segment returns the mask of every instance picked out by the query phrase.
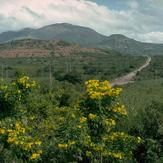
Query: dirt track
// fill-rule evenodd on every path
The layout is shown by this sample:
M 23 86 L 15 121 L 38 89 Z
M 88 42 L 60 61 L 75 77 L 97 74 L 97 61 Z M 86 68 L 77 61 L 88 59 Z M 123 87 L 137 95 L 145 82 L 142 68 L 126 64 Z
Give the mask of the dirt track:
M 114 87 L 115 86 L 124 85 L 129 83 L 134 82 L 134 78 L 137 74 L 137 73 L 141 71 L 149 65 L 151 61 L 151 57 L 148 57 L 147 55 L 147 60 L 146 61 L 142 66 L 135 70 L 131 72 L 126 75 L 120 77 L 114 80 L 115 81 L 110 84 Z

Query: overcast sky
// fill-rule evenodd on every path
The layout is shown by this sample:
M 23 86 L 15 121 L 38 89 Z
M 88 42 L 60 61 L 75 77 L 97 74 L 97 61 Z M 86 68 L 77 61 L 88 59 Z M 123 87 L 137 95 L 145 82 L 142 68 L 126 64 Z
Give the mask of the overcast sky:
M 123 34 L 127 36 L 141 41 L 159 43 L 163 43 L 163 0 L 0 0 L 0 32 L 11 30 L 18 30 L 26 27 L 37 28 L 46 25 L 57 23 L 64 23 L 62 22 L 85 26 L 95 29 L 98 32 L 105 35 L 117 34 Z

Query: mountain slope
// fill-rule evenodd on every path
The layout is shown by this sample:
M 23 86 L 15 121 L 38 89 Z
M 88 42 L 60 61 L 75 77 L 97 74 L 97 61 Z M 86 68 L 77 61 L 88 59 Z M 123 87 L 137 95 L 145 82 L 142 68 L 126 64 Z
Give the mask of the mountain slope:
M 85 27 L 77 26 L 65 23 L 61 23 L 63 24 L 55 24 L 47 26 L 37 29 L 33 29 L 27 28 L 20 31 L 14 32 L 11 31 L 0 34 L 0 42 L 5 42 L 13 40 L 30 38 L 31 39 L 50 40 L 64 40 L 73 43 L 77 43 L 84 46 L 95 44 L 101 41 L 106 37 L 89 28 Z
M 129 54 L 146 55 L 163 55 L 163 44 L 159 44 L 145 43 L 137 41 L 133 39 L 131 39 L 123 35 L 118 34 L 114 34 L 106 38 L 100 42 L 98 46 L 101 47 L 105 48 L 109 48 L 117 51 L 121 53 Z
M 110 36 L 106 36 L 102 35 L 90 28 L 79 26 L 69 24 L 65 23 L 60 23 L 62 24 L 54 24 L 50 25 L 37 29 L 26 28 L 20 31 L 15 32 L 13 31 L 5 32 L 0 34 L 0 43 L 2 43 L 7 42 L 12 40 L 27 39 L 48 40 L 63 40 L 71 43 L 75 43 L 80 45 L 82 46 L 89 47 L 108 48 L 117 51 L 121 53 L 137 55 L 163 55 L 163 44 L 159 44 L 145 43 L 134 40 L 127 37 L 119 34 L 115 34 Z
M 9 57 L 7 58 L 14 57 L 47 57 L 51 55 L 54 56 L 58 57 L 59 56 L 72 56 L 77 55 L 81 53 L 94 53 L 103 54 L 104 52 L 97 49 L 91 48 L 85 48 L 75 44 L 71 44 L 64 41 L 54 41 L 27 39 L 23 39 L 25 40 L 17 40 L 6 43 L 0 44 L 0 57 Z

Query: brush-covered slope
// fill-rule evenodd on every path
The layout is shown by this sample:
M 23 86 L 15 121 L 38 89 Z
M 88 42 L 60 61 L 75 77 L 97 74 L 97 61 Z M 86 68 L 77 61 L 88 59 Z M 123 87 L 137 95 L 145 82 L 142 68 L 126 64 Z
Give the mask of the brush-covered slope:
M 51 55 L 56 56 L 71 56 L 76 55 L 80 53 L 86 52 L 91 53 L 103 53 L 100 50 L 92 48 L 85 48 L 75 44 L 71 44 L 67 42 L 63 41 L 55 41 L 41 40 L 25 39 L 23 40 L 17 40 L 1 44 L 0 45 L 0 57 L 47 57 Z
M 109 48 L 117 51 L 121 53 L 129 54 L 142 55 L 163 55 L 163 44 L 159 44 L 147 43 L 137 41 L 133 39 L 131 39 L 123 35 L 119 34 L 115 34 L 106 38 L 101 42 L 100 42 L 98 46 L 101 47 L 105 48 Z

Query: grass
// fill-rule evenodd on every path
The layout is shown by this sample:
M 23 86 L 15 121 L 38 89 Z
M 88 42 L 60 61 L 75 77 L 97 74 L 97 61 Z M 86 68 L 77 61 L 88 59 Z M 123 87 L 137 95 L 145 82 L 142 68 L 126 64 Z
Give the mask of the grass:
M 162 68 L 163 70 L 163 63 L 162 65 L 163 61 L 163 56 L 153 56 L 151 62 L 150 66 L 145 69 L 139 73 L 138 78 L 137 76 L 137 80 L 145 80 L 156 79 L 163 78 L 163 73 Z
M 57 72 L 59 74 L 64 74 L 74 72 L 79 73 L 83 80 L 94 78 L 111 80 L 120 75 L 125 74 L 142 65 L 145 60 L 145 58 L 140 56 L 140 57 L 136 56 L 132 57 L 128 55 L 125 56 L 116 54 L 116 53 L 109 52 L 107 53 L 81 53 L 74 56 L 56 57 L 32 58 L 34 57 L 26 58 L 2 58 L 0 59 L 1 69 L 1 76 L 6 77 L 13 77 L 17 71 L 26 72 L 29 76 L 33 77 L 42 78 L 42 77 L 47 78 L 49 75 L 49 71 L 50 65 L 49 67 L 50 63 L 52 68 L 52 73 L 55 78 Z
M 137 112 L 143 108 L 144 108 L 148 105 L 153 101 L 155 101 L 161 103 L 163 102 L 162 99 L 163 91 L 162 86 L 163 88 L 163 79 L 158 79 L 156 80 L 152 79 L 154 80 L 137 81 L 134 83 L 124 86 L 123 85 L 123 90 L 124 90 L 122 94 L 121 99 L 126 105 L 128 112 Z

